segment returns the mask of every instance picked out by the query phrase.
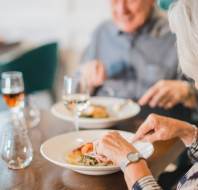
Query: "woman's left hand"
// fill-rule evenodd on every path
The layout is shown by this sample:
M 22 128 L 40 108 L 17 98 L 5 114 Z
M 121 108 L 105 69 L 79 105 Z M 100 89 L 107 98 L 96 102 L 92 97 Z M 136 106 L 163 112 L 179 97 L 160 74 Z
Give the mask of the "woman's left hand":
M 185 145 L 188 145 L 192 143 L 194 135 L 195 135 L 196 129 L 186 122 L 171 118 L 158 115 L 154 114 L 151 114 L 139 128 L 133 138 L 133 142 L 137 141 L 138 140 L 144 140 L 152 142 L 159 141 L 163 141 L 172 139 L 178 137 L 183 141 Z
M 117 132 L 110 132 L 104 136 L 97 142 L 95 147 L 97 153 L 105 156 L 109 159 L 113 161 L 115 164 L 119 164 L 120 161 L 125 158 L 128 153 L 131 152 L 137 152 L 137 150 L 126 140 Z

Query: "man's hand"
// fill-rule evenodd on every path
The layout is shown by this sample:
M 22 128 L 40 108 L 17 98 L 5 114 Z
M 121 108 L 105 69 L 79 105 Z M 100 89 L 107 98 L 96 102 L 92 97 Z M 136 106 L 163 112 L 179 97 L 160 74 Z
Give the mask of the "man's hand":
M 106 74 L 106 72 L 104 64 L 98 60 L 94 60 L 82 66 L 81 73 L 81 78 L 82 80 L 86 80 L 90 89 L 93 89 L 99 86 L 103 85 L 107 77 Z
M 139 101 L 140 105 L 148 105 L 153 108 L 156 107 L 160 107 L 165 109 L 169 109 L 175 106 L 176 104 L 181 103 L 185 105 L 186 101 L 186 97 L 187 98 L 189 94 L 190 88 L 187 82 L 183 81 L 173 80 L 163 80 L 158 82 L 148 90 L 145 94 Z M 189 106 L 187 107 L 193 107 L 193 105 L 188 104 Z

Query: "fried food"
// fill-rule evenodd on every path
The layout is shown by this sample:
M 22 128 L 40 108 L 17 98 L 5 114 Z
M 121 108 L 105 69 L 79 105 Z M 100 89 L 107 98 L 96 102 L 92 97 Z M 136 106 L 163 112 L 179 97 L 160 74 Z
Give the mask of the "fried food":
M 94 118 L 108 118 L 109 116 L 108 112 L 105 106 L 97 105 L 90 105 L 83 113 L 82 111 L 81 117 Z

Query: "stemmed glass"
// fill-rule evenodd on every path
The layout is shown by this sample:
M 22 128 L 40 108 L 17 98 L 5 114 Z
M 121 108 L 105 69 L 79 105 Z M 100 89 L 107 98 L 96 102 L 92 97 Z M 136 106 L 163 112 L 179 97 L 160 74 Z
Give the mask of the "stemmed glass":
M 14 114 L 19 114 L 17 113 L 23 112 L 25 118 L 28 124 L 28 127 L 36 127 L 40 120 L 40 113 L 38 109 L 29 102 L 27 96 L 25 99 L 24 90 L 24 85 L 23 76 L 21 72 L 15 71 L 9 71 L 11 72 L 6 72 L 2 73 L 1 78 L 1 89 L 3 97 L 7 105 L 11 110 Z
M 80 130 L 79 129 L 79 118 L 81 114 L 81 112 L 85 110 L 89 105 L 89 99 L 90 99 L 88 86 L 86 80 L 80 80 L 80 78 L 78 77 L 72 77 L 64 76 L 64 91 L 63 98 L 64 104 L 68 110 L 72 112 L 74 115 L 75 116 L 74 121 L 76 131 Z
M 13 71 L 9 72 L 6 72 L 2 73 L 1 78 L 1 87 L 3 98 L 5 101 L 7 105 L 12 111 L 17 113 L 18 112 L 20 108 L 24 107 L 24 86 L 23 77 L 21 72 Z
M 24 86 L 23 77 L 21 72 L 11 71 L 13 72 L 5 72 L 2 74 L 1 87 L 3 97 L 6 103 L 10 109 L 12 114 L 8 114 L 5 118 L 1 120 L 1 125 L 5 125 L 5 131 L 2 139 L 1 146 L 1 157 L 7 164 L 9 168 L 14 169 L 21 169 L 27 167 L 31 162 L 33 158 L 33 151 L 31 142 L 28 135 L 27 127 L 29 123 L 26 118 L 24 112 L 24 103 L 25 105 L 24 98 L 25 100 L 24 91 Z

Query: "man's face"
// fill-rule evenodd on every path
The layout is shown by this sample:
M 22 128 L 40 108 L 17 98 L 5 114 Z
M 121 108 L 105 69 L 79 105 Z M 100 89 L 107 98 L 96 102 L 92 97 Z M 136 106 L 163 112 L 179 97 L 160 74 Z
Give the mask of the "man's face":
M 134 32 L 140 27 L 144 24 L 145 21 L 148 17 L 153 7 L 154 3 L 154 1 L 152 0 L 111 0 L 111 4 L 112 12 L 113 19 L 116 24 L 119 28 L 121 30 L 124 32 Z

